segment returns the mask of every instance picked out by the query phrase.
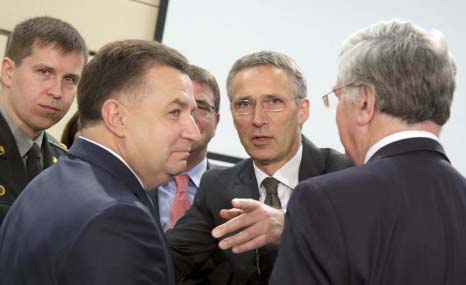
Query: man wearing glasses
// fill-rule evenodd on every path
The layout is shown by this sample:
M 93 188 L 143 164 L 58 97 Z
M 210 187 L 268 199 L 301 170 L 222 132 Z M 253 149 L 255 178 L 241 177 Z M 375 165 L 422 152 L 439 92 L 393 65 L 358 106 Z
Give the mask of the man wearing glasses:
M 455 88 L 456 65 L 448 50 L 446 41 L 439 32 L 428 32 L 410 22 L 393 20 L 376 24 L 355 33 L 346 41 L 341 52 L 335 92 L 324 96 L 324 103 L 334 110 L 341 140 L 348 155 L 358 167 L 307 180 L 296 188 L 290 200 L 278 258 L 269 284 L 466 284 L 466 242 L 466 179 L 452 167 L 439 141 L 441 129 L 448 119 Z
M 319 149 L 301 135 L 301 127 L 308 118 L 309 112 L 306 84 L 302 71 L 292 59 L 282 54 L 271 52 L 258 52 L 241 58 L 233 65 L 227 80 L 227 90 L 230 101 L 234 123 L 242 144 L 251 157 L 240 162 L 231 168 L 220 170 L 215 169 L 206 173 L 201 182 L 200 188 L 190 209 L 173 230 L 167 232 L 168 241 L 171 248 L 178 280 L 195 271 L 211 256 L 219 265 L 210 277 L 211 284 L 266 284 L 274 262 L 284 222 L 284 212 L 293 189 L 300 180 L 349 167 L 350 163 L 345 156 L 330 149 Z
M 213 166 L 207 160 L 207 150 L 208 144 L 214 136 L 217 125 L 219 121 L 220 94 L 218 85 L 215 77 L 206 70 L 192 64 L 189 69 L 189 75 L 193 84 L 193 92 L 197 105 L 193 115 L 202 137 L 197 141 L 193 141 L 190 154 L 187 161 L 187 167 L 183 173 L 170 179 L 167 183 L 159 187 L 157 191 L 151 191 L 150 195 L 159 209 L 161 224 L 165 232 L 174 226 L 190 207 L 198 189 L 201 178 L 205 171 Z

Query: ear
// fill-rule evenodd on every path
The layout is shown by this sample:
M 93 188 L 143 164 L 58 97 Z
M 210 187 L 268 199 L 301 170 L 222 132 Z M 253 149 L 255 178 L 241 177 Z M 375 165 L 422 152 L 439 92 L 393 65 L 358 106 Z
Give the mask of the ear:
M 366 125 L 371 122 L 374 116 L 376 109 L 376 102 L 375 93 L 369 86 L 365 85 L 360 85 L 360 94 L 357 99 L 355 104 L 357 109 L 357 115 L 356 120 L 359 125 Z
M 220 118 L 220 114 L 221 113 L 217 112 L 216 111 L 215 116 L 216 125 L 218 125 Z
M 1 72 L 1 80 L 4 86 L 8 88 L 11 88 L 12 84 L 12 79 L 14 71 L 16 67 L 16 66 L 13 60 L 8 57 L 4 57 L 2 61 Z
M 125 107 L 117 100 L 113 99 L 109 99 L 104 102 L 101 111 L 102 119 L 107 129 L 112 132 L 115 136 L 120 137 L 125 137 L 126 133 L 126 121 L 127 111 Z
M 307 98 L 303 98 L 299 100 L 300 102 L 300 104 L 298 106 L 298 122 L 301 127 L 307 120 L 309 116 L 310 100 Z

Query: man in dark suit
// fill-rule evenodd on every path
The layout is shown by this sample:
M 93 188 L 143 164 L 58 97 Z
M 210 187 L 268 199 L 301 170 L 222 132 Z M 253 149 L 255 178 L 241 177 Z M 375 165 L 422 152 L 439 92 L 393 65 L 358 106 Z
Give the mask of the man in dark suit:
M 306 180 L 297 187 L 291 197 L 279 254 L 271 279 L 272 284 L 466 284 L 466 243 L 466 179 L 451 166 L 438 138 L 442 127 L 448 119 L 455 86 L 456 66 L 448 51 L 446 42 L 439 32 L 427 32 L 411 23 L 394 20 L 374 25 L 355 33 L 346 41 L 340 54 L 339 72 L 334 92 L 323 97 L 327 106 L 336 108 L 336 116 L 340 137 L 348 155 L 358 167 Z
M 195 108 L 191 82 L 187 73 L 187 63 L 184 57 L 174 50 L 156 42 L 134 40 L 110 43 L 104 47 L 84 69 L 78 91 L 78 109 L 80 113 L 80 137 L 75 141 L 68 154 L 59 161 L 57 165 L 43 172 L 29 184 L 10 210 L 0 231 L 0 284 L 174 284 L 172 264 L 157 213 L 145 192 L 167 181 L 170 176 L 178 174 L 185 168 L 192 141 L 199 139 L 199 131 L 191 114 Z
M 47 17 L 36 17 L 21 22 L 14 29 L 6 53 L 1 63 L 0 116 L 0 227 L 9 209 L 29 181 L 42 170 L 56 163 L 59 157 L 65 153 L 66 149 L 44 131 L 57 123 L 67 112 L 77 92 L 77 86 L 82 69 L 87 59 L 87 49 L 84 41 L 78 32 L 71 25 L 58 19 Z
M 240 162 L 232 168 L 221 170 L 212 169 L 204 175 L 193 205 L 184 217 L 180 219 L 173 230 L 167 232 L 167 238 L 172 251 L 177 278 L 181 279 L 196 271 L 211 256 L 218 266 L 210 276 L 211 284 L 235 284 L 258 283 L 266 284 L 272 267 L 283 226 L 284 214 L 290 193 L 300 180 L 347 167 L 351 164 L 346 157 L 330 149 L 319 149 L 301 135 L 301 127 L 308 118 L 309 101 L 306 97 L 306 83 L 302 71 L 292 59 L 282 54 L 271 52 L 259 52 L 241 58 L 233 66 L 227 79 L 227 89 L 236 130 L 243 145 L 251 158 Z

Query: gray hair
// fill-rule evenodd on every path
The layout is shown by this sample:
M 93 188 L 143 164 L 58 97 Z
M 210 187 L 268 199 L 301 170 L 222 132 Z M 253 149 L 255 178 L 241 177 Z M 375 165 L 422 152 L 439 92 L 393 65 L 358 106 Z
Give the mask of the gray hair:
M 231 101 L 233 97 L 233 82 L 237 74 L 241 71 L 248 68 L 270 65 L 285 71 L 291 80 L 295 91 L 295 96 L 298 98 L 305 98 L 307 95 L 307 86 L 304 74 L 302 70 L 293 59 L 281 53 L 270 51 L 262 51 L 248 55 L 247 55 L 237 60 L 232 67 L 227 78 L 227 93 L 230 100 Z
M 403 22 L 398 19 L 385 22 L 381 22 L 361 30 L 351 35 L 344 44 L 339 56 L 339 62 L 338 81 L 343 84 L 365 84 L 375 92 L 377 106 L 381 112 L 397 117 L 410 124 L 430 120 L 440 125 L 445 124 L 450 115 L 450 108 L 455 88 L 456 65 L 448 51 L 447 44 L 441 33 L 437 31 L 428 32 L 410 22 Z

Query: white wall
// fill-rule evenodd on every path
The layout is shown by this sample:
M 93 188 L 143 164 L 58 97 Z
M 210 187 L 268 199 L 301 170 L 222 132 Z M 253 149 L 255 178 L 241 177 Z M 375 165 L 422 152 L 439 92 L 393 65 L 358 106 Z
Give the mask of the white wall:
M 336 77 L 336 59 L 342 42 L 350 33 L 380 20 L 393 18 L 410 19 L 422 27 L 428 29 L 438 29 L 444 33 L 449 43 L 449 47 L 458 64 L 457 87 L 450 120 L 444 128 L 441 140 L 452 163 L 466 176 L 466 148 L 461 145 L 466 142 L 465 126 L 466 120 L 466 109 L 464 69 L 466 65 L 466 38 L 463 33 L 466 27 L 465 7 L 464 1 L 404 0 L 381 1 L 371 0 L 329 0 L 325 1 L 309 0 L 291 0 L 287 1 L 271 0 L 238 0 L 234 1 L 200 0 L 195 1 L 171 0 L 169 4 L 163 42 L 178 49 L 188 57 L 192 63 L 202 66 L 212 72 L 218 79 L 222 91 L 221 119 L 216 136 L 208 147 L 212 151 L 245 157 L 247 156 L 240 143 L 233 125 L 225 89 L 225 80 L 229 69 L 235 60 L 246 54 L 262 50 L 275 50 L 293 57 L 304 70 L 308 80 L 308 95 L 311 101 L 311 115 L 303 130 L 304 134 L 310 138 L 318 145 L 332 147 L 343 151 L 338 137 L 334 114 L 324 109 L 320 96 L 330 91 Z

